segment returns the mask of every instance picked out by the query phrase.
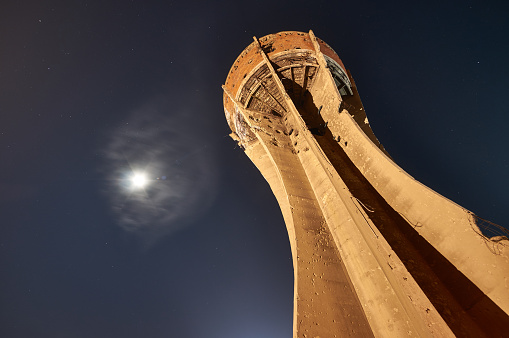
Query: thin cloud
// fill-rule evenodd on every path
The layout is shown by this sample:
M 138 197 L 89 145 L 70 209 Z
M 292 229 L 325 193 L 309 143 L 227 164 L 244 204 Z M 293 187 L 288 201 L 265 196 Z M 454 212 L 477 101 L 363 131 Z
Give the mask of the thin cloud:
M 118 223 L 125 230 L 139 234 L 145 240 L 152 242 L 183 227 L 198 216 L 209 207 L 216 183 L 216 167 L 211 147 L 203 135 L 203 131 L 193 119 L 196 115 L 183 111 L 171 111 L 169 102 L 162 100 L 156 100 L 134 111 L 108 138 L 105 154 L 105 162 L 103 170 L 108 182 L 105 192 Z M 145 188 L 134 189 L 129 179 L 135 172 L 144 172 L 149 181 Z

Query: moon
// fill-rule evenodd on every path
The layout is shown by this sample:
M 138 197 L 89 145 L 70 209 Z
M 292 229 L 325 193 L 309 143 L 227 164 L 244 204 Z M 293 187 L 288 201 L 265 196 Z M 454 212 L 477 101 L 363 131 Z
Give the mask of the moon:
M 139 172 L 133 174 L 130 180 L 131 180 L 131 184 L 133 188 L 137 189 L 141 189 L 145 187 L 148 183 L 147 177 L 146 177 L 145 173 L 141 173 Z

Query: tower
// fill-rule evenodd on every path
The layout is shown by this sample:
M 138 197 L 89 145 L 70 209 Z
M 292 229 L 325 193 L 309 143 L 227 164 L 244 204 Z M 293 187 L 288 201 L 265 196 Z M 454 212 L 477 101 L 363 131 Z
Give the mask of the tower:
M 236 59 L 223 86 L 225 114 L 233 136 L 268 182 L 279 203 L 287 228 L 292 252 L 294 272 L 294 337 L 342 337 L 349 336 L 406 337 L 410 336 L 443 337 L 459 336 L 470 337 L 506 336 L 509 325 L 509 243 L 506 236 L 486 237 L 479 229 L 480 218 L 418 182 L 396 165 L 372 132 L 354 82 L 336 53 L 311 32 L 283 32 L 255 39 Z

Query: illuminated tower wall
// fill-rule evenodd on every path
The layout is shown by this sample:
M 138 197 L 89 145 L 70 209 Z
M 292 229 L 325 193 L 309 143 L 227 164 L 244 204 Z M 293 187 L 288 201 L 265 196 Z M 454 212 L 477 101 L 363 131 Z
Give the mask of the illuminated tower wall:
M 353 79 L 335 52 L 311 32 L 283 32 L 256 39 L 236 59 L 223 86 L 225 114 L 234 138 L 266 179 L 279 203 L 288 231 L 294 265 L 294 337 L 334 337 L 357 336 L 403 337 L 414 336 L 439 337 L 460 336 L 464 337 L 507 336 L 509 325 L 509 276 L 508 241 L 503 237 L 489 238 L 482 234 L 475 215 L 415 180 L 392 161 L 371 130 Z

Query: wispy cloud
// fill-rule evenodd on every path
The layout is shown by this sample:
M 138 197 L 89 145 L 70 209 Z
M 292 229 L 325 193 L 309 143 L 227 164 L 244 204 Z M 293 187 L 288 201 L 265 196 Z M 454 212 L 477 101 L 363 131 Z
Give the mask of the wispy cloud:
M 174 111 L 167 100 L 155 100 L 135 110 L 108 138 L 105 154 L 105 164 L 103 169 L 108 183 L 105 192 L 120 226 L 126 230 L 139 234 L 145 241 L 152 242 L 186 225 L 208 208 L 212 199 L 216 181 L 216 166 L 214 162 L 213 149 L 207 142 L 194 114 L 187 111 Z M 135 172 L 144 172 L 149 180 L 148 185 L 140 189 L 134 189 L 129 179 Z

